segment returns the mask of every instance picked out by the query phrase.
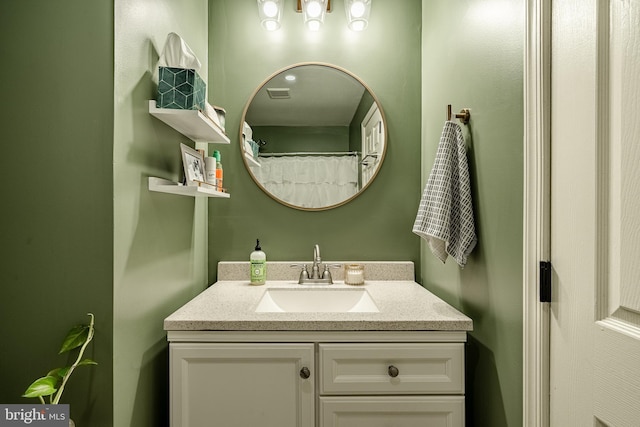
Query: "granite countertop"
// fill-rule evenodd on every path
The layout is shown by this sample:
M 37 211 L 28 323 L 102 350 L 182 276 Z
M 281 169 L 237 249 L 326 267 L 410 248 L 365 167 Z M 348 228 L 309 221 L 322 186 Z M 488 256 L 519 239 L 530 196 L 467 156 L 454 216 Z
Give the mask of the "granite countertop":
M 336 280 L 334 285 L 298 285 L 296 280 L 268 280 L 264 286 L 253 286 L 246 280 L 220 280 L 165 319 L 163 328 L 168 331 L 284 331 L 378 331 L 393 330 L 416 331 L 469 331 L 473 329 L 472 320 L 412 280 L 365 280 L 365 284 L 360 286 L 352 286 Z M 307 312 L 301 313 L 279 312 L 254 312 L 263 294 L 270 288 L 318 289 L 323 287 L 330 287 L 334 289 L 352 289 L 356 287 L 366 289 L 378 307 L 379 312 Z

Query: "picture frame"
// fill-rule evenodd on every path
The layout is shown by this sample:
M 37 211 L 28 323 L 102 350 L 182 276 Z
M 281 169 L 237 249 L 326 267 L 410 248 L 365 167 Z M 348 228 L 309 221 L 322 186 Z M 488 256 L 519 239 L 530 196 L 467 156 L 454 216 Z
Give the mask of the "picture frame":
M 202 153 L 182 143 L 180 145 L 181 149 L 186 185 L 189 186 L 198 186 L 205 181 L 204 158 Z

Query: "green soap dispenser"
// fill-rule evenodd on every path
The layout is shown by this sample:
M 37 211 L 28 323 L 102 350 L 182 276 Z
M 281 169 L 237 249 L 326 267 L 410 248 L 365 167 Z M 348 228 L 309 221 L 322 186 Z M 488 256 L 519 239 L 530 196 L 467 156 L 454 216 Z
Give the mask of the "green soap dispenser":
M 255 249 L 250 255 L 250 265 L 251 269 L 250 276 L 250 285 L 264 285 L 266 281 L 266 255 L 261 249 L 259 240 L 258 238 Z

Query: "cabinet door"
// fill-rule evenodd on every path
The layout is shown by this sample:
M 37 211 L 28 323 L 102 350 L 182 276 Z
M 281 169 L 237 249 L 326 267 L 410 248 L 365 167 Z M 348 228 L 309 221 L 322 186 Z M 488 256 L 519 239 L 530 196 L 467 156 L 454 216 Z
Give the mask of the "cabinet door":
M 170 387 L 171 427 L 200 427 L 213 426 L 236 427 L 258 426 L 267 427 L 314 427 L 314 344 L 300 344 L 170 343 Z M 301 374 L 304 368 L 309 370 Z M 308 378 L 303 378 L 308 371 Z
M 453 427 L 464 427 L 464 396 L 407 396 L 387 397 L 363 396 L 361 397 L 320 397 L 320 427 L 327 427 Z

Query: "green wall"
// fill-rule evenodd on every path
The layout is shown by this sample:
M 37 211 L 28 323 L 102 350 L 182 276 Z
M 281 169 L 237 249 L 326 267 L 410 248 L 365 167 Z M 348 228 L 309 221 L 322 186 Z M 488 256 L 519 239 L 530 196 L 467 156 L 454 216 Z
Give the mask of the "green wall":
M 524 0 L 487 1 L 483 0 L 423 0 L 422 74 L 423 184 L 432 166 L 448 103 L 453 105 L 454 113 L 465 107 L 471 108 L 468 147 L 478 244 L 463 271 L 451 259 L 444 265 L 435 259 L 426 245 L 422 244 L 420 277 L 424 286 L 460 309 L 473 319 L 475 325 L 467 346 L 468 402 L 468 426 L 520 426 L 522 422 L 522 266 L 523 88 Z
M 200 74 L 207 80 L 207 0 L 141 2 L 136 0 L 115 0 L 115 48 L 114 165 L 114 291 L 114 425 L 118 427 L 164 426 L 168 419 L 168 354 L 163 319 L 206 287 L 207 281 L 207 200 L 151 192 L 147 189 L 148 175 L 178 180 L 182 169 L 180 142 L 194 146 L 188 139 L 148 114 L 148 100 L 156 98 L 156 87 L 152 80 L 152 74 L 169 32 L 175 32 L 183 37 L 203 64 Z
M 349 147 L 349 128 L 345 126 L 257 126 L 252 128 L 254 140 L 261 139 L 268 142 L 259 151 L 266 153 L 282 152 L 337 151 L 348 151 Z
M 347 30 L 343 1 L 332 1 L 333 12 L 327 15 L 324 26 L 319 33 L 310 33 L 304 27 L 301 14 L 295 12 L 295 2 L 286 2 L 280 31 L 267 33 L 259 25 L 256 1 L 210 0 L 209 65 L 210 102 L 224 107 L 227 111 L 226 124 L 233 145 L 221 148 L 225 179 L 231 198 L 227 200 L 212 199 L 209 203 L 209 280 L 215 281 L 217 262 L 221 260 L 246 260 L 258 236 L 269 260 L 311 260 L 313 244 L 320 244 L 322 257 L 328 260 L 409 260 L 419 263 L 419 239 L 411 233 L 420 195 L 420 77 L 421 9 L 420 0 L 403 1 L 400 8 L 397 2 L 374 2 L 369 27 L 360 34 Z M 308 212 L 291 209 L 276 202 L 260 190 L 249 177 L 242 160 L 238 141 L 242 112 L 252 92 L 272 73 L 291 64 L 305 61 L 328 62 L 347 69 L 360 77 L 379 98 L 388 122 L 388 152 L 378 178 L 363 194 L 348 204 L 329 211 Z
M 175 4 L 171 0 L 149 4 L 126 0 L 88 2 L 68 1 L 9 1 L 0 3 L 0 34 L 6 42 L 0 45 L 4 66 L 1 73 L 5 102 L 1 105 L 5 148 L 2 164 L 4 181 L 16 183 L 3 189 L 5 207 L 0 224 L 5 251 L 0 261 L 5 282 L 0 297 L 1 338 L 4 344 L 0 357 L 0 403 L 37 403 L 20 397 L 31 381 L 68 361 L 56 353 L 69 327 L 85 320 L 87 311 L 96 314 L 96 335 L 88 356 L 98 361 L 98 367 L 79 369 L 73 376 L 63 398 L 77 424 L 97 427 L 167 425 L 167 344 L 161 321 L 170 313 L 205 288 L 207 281 L 207 202 L 147 191 L 147 175 L 177 179 L 181 166 L 179 142 L 192 143 L 148 114 L 147 100 L 155 98 L 151 73 L 168 32 L 175 31 L 185 37 L 203 63 L 202 75 L 207 76 L 207 1 L 197 0 Z
M 0 80 L 3 153 L 0 157 L 0 167 L 3 181 L 0 229 L 2 284 L 0 288 L 0 382 L 0 403 L 34 404 L 40 401 L 20 397 L 30 383 L 50 370 L 67 363 L 67 357 L 57 354 L 65 334 L 72 326 L 88 320 L 87 311 L 96 315 L 96 336 L 86 355 L 98 361 L 99 366 L 78 368 L 69 382 L 61 401 L 71 404 L 71 415 L 79 426 L 113 427 L 112 315 L 113 211 L 112 167 L 113 109 L 113 1 L 59 0 L 0 1 L 0 56 L 2 60 Z

